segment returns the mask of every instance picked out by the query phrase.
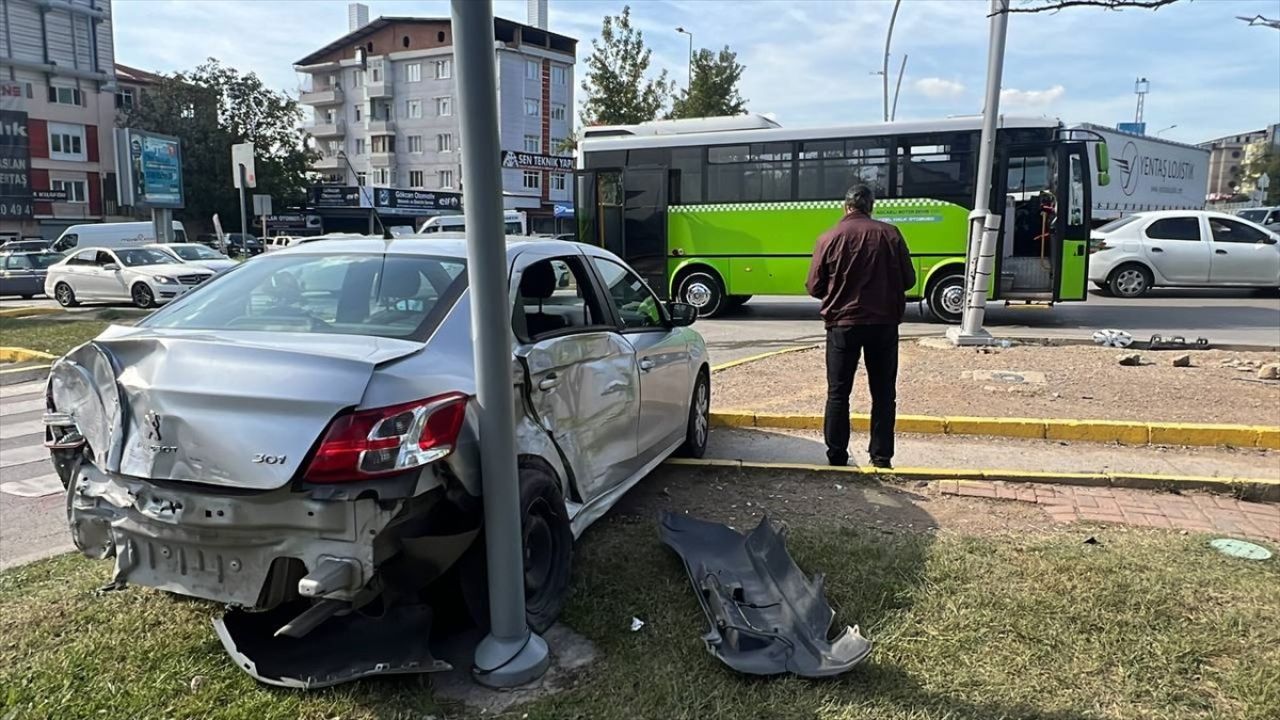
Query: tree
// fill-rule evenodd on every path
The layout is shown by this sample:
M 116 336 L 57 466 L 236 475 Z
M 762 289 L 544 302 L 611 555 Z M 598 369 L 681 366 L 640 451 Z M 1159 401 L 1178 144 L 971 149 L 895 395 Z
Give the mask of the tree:
M 726 46 L 716 54 L 707 49 L 700 49 L 692 59 L 692 85 L 684 91 L 681 97 L 674 100 L 670 118 L 689 118 L 739 115 L 746 111 L 746 101 L 740 96 L 737 86 L 746 67 L 737 62 L 735 53 Z
M 182 144 L 185 208 L 174 213 L 185 222 L 207 225 L 213 213 L 220 213 L 225 228 L 238 227 L 239 199 L 233 181 L 230 153 L 231 144 L 252 142 L 255 146 L 256 193 L 272 195 L 275 207 L 302 202 L 305 196 L 307 170 L 315 157 L 298 128 L 303 115 L 296 101 L 266 87 L 255 73 L 242 74 L 212 58 L 192 71 L 166 77 L 147 92 L 121 122 L 126 126 L 180 137 Z
M 1262 204 L 1267 206 L 1280 205 L 1280 151 L 1275 150 L 1273 146 L 1247 165 L 1246 175 L 1255 186 L 1259 177 L 1264 174 L 1268 175 L 1269 181 Z
M 674 88 L 664 69 L 655 80 L 645 77 L 651 63 L 651 50 L 646 47 L 642 33 L 632 27 L 629 6 L 624 6 L 621 15 L 604 17 L 600 38 L 592 40 L 592 53 L 587 59 L 587 71 L 581 87 L 586 96 L 581 115 L 583 125 L 634 124 L 653 120 L 662 113 Z

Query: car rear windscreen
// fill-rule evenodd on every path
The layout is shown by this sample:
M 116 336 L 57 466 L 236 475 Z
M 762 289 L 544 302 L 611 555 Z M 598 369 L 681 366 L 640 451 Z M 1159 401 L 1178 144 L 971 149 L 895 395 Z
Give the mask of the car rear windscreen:
M 465 262 L 462 258 L 409 255 L 314 255 L 270 254 L 236 268 L 151 316 L 143 325 L 156 328 L 348 334 L 424 340 L 432 332 L 466 286 Z

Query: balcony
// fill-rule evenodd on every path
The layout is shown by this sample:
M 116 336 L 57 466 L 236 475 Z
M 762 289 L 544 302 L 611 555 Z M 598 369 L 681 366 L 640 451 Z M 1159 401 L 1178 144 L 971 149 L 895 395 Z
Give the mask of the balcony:
M 366 130 L 372 135 L 387 135 L 395 133 L 395 122 L 390 119 L 374 119 L 370 118 L 365 121 Z
M 344 95 L 340 86 L 329 86 L 331 87 L 317 88 L 310 90 L 300 90 L 299 99 L 300 104 L 312 106 L 320 106 L 340 104 L 344 101 Z
M 340 118 L 333 122 L 321 123 L 314 124 L 305 128 L 310 135 L 317 138 L 325 138 L 340 137 L 345 135 L 345 120 Z
M 384 99 L 393 97 L 393 84 L 390 78 L 385 77 L 378 81 L 367 81 L 365 87 L 365 97 L 370 100 L 375 99 Z
M 346 170 L 346 164 L 343 160 L 335 155 L 323 155 L 312 164 L 312 169 L 320 172 L 329 171 Z
M 393 166 L 395 161 L 395 152 L 373 152 L 369 154 L 369 166 L 375 168 L 388 168 Z

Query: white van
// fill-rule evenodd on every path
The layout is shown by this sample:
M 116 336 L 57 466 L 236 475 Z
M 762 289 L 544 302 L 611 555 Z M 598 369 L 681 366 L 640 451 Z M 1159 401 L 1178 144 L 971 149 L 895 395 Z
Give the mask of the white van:
M 465 216 L 461 214 L 455 215 L 442 215 L 433 217 L 426 221 L 420 229 L 419 233 L 458 232 L 465 231 Z M 504 211 L 504 218 L 505 231 L 507 235 L 527 235 L 525 213 L 517 211 Z
M 140 247 L 157 242 L 152 222 L 125 222 L 123 223 L 102 223 L 75 225 L 68 228 L 51 244 L 50 250 L 54 252 L 65 253 L 76 248 L 93 247 L 110 248 Z M 175 243 L 185 243 L 189 242 L 182 223 L 174 220 L 172 224 Z

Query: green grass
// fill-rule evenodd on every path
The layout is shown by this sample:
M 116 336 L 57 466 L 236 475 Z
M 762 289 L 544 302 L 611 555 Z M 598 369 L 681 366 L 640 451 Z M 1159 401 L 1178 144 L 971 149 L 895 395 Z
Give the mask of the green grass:
M 824 573 L 838 622 L 860 625 L 877 646 L 868 662 L 843 677 L 824 681 L 749 678 L 735 674 L 706 652 L 700 639 L 705 624 L 680 563 L 657 540 L 653 521 L 615 515 L 588 532 L 580 550 L 567 622 L 597 645 L 602 657 L 567 691 L 508 712 L 514 718 L 606 720 L 641 718 L 796 718 L 832 720 L 1155 718 L 1234 718 L 1276 720 L 1280 713 L 1280 562 L 1250 563 L 1222 557 L 1205 547 L 1205 538 L 1153 531 L 1098 531 L 1102 545 L 1083 545 L 1080 528 L 993 537 L 880 533 L 822 520 L 791 530 L 789 544 L 801 568 Z M 385 719 L 474 716 L 465 708 L 436 706 L 425 678 L 386 679 L 306 694 L 259 686 L 228 662 L 209 624 L 218 608 L 141 589 L 94 594 L 109 575 L 110 564 L 66 556 L 0 574 L 0 718 L 300 718 Z M 633 615 L 647 621 L 639 633 L 627 628 Z M 206 678 L 197 691 L 190 688 L 194 676 Z
M 94 320 L 54 320 L 47 316 L 28 318 L 0 318 L 0 345 L 25 348 L 60 355 L 81 344 L 94 338 L 111 323 Z

